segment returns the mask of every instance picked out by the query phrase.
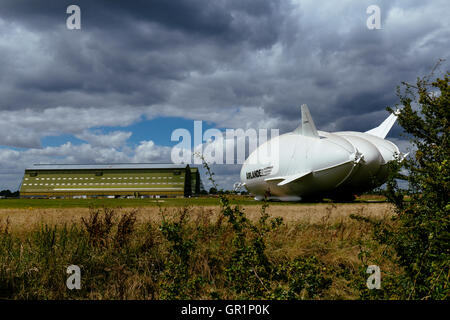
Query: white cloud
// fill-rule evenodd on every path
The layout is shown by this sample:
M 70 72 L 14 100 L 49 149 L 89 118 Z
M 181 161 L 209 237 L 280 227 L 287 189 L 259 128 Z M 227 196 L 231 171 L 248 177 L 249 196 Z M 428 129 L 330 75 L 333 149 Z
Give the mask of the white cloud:
M 141 114 L 126 108 L 90 108 L 86 109 L 69 107 L 58 107 L 41 110 L 35 110 L 29 109 L 14 111 L 0 111 L 0 145 L 6 145 L 16 147 L 30 147 L 39 148 L 41 138 L 48 136 L 57 136 L 63 134 L 73 134 L 96 145 L 102 145 L 106 143 L 112 143 L 116 145 L 124 142 L 131 133 L 127 132 L 115 132 L 108 135 L 93 135 L 86 130 L 94 127 L 109 126 L 119 126 L 126 127 L 141 119 Z
M 111 132 L 107 134 L 95 134 L 89 131 L 85 131 L 82 133 L 75 136 L 78 138 L 86 141 L 90 144 L 94 146 L 106 147 L 119 148 L 125 145 L 126 141 L 132 136 L 132 132 L 117 131 Z
M 170 153 L 171 147 L 157 146 L 153 141 L 149 141 L 141 141 L 139 145 L 135 149 L 133 159 L 132 157 L 133 162 L 138 162 L 142 163 L 149 162 L 161 162 L 170 163 Z

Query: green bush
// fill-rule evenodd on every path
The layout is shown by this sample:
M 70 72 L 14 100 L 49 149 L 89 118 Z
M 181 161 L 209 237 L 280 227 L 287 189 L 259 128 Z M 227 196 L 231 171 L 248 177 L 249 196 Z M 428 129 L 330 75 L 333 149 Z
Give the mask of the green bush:
M 409 138 L 415 150 L 414 154 L 400 163 L 390 163 L 394 173 L 391 175 L 387 183 L 386 195 L 389 201 L 395 205 L 396 213 L 393 225 L 376 225 L 374 236 L 380 243 L 387 246 L 385 254 L 401 268 L 400 274 L 385 274 L 383 281 L 384 289 L 371 292 L 362 291 L 363 297 L 410 299 L 450 299 L 450 205 L 449 201 L 450 187 L 450 145 L 449 141 L 450 129 L 450 103 L 449 72 L 443 78 L 430 81 L 431 76 L 418 79 L 416 85 L 404 84 L 402 91 L 399 87 L 398 94 L 402 108 L 397 120 Z M 399 187 L 399 177 L 407 182 L 407 187 Z

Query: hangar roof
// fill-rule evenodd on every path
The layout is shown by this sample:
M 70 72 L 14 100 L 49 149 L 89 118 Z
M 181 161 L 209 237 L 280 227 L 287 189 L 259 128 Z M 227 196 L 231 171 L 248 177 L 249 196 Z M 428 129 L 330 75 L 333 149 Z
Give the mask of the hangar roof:
M 110 169 L 182 169 L 186 168 L 187 164 L 158 163 L 117 163 L 115 164 L 35 164 L 31 167 L 24 169 L 27 170 L 66 170 L 89 169 L 105 170 Z

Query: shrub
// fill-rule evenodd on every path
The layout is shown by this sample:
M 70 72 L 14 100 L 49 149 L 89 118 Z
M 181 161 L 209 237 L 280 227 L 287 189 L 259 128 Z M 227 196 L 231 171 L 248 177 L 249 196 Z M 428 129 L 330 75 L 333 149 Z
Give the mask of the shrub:
M 449 72 L 442 78 L 430 82 L 431 75 L 417 80 L 416 85 L 403 83 L 403 90 L 398 89 L 398 95 L 403 108 L 398 116 L 398 121 L 416 150 L 414 155 L 409 157 L 402 162 L 390 164 L 394 171 L 387 183 L 386 195 L 389 201 L 394 204 L 396 209 L 395 225 L 376 225 L 375 238 L 382 244 L 389 246 L 386 254 L 402 268 L 403 272 L 399 275 L 386 275 L 383 281 L 386 289 L 370 294 L 385 298 L 394 297 L 404 299 L 450 299 L 450 205 L 449 201 L 450 187 L 450 103 Z M 398 177 L 406 180 L 407 188 L 399 187 Z M 401 175 L 397 175 L 401 170 L 405 172 Z M 410 201 L 405 201 L 406 196 Z

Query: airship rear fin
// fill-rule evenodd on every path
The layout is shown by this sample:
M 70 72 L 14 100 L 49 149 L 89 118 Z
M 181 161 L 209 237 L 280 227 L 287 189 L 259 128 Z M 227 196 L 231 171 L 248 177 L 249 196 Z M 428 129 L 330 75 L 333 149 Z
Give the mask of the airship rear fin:
M 315 137 L 319 138 L 316 127 L 310 113 L 309 109 L 306 104 L 301 105 L 302 119 L 302 134 L 305 136 Z
M 397 118 L 397 115 L 393 113 L 386 119 L 377 127 L 372 129 L 365 132 L 366 133 L 379 137 L 384 139 L 387 135 L 391 129 L 395 122 Z
M 308 108 L 306 104 L 303 104 L 301 107 L 302 121 L 301 125 L 295 130 L 294 131 L 295 133 L 300 134 L 306 136 L 319 138 L 319 136 L 315 125 Z

